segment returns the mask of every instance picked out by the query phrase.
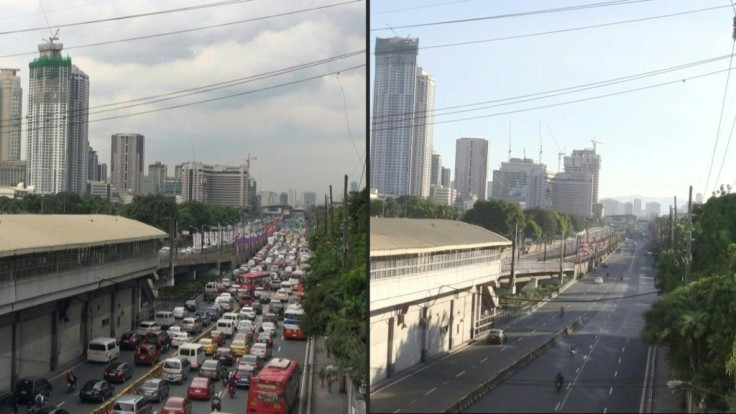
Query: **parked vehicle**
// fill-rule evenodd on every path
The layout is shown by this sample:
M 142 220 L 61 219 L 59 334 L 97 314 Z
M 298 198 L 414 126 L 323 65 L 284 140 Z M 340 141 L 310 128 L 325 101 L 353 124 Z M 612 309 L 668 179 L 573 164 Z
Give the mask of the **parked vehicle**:
M 163 399 L 169 395 L 170 388 L 167 381 L 159 378 L 153 378 L 145 381 L 141 386 L 139 390 L 139 395 L 143 396 L 146 400 L 151 402 L 160 403 Z
M 80 390 L 79 395 L 80 402 L 97 402 L 101 403 L 115 394 L 114 386 L 110 382 L 103 380 L 88 380 Z
M 132 369 L 127 363 L 111 362 L 103 372 L 103 377 L 106 381 L 123 383 L 128 379 L 132 377 Z

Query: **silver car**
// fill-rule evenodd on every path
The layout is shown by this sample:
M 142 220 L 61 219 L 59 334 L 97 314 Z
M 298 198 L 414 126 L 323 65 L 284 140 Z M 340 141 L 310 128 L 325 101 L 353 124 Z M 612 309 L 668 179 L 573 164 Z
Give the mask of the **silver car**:
M 139 393 L 141 395 L 148 401 L 159 403 L 166 397 L 168 397 L 169 393 L 169 387 L 168 382 L 162 379 L 151 379 L 144 382 L 140 388 Z
M 209 359 L 204 362 L 199 369 L 199 376 L 207 377 L 212 379 L 216 381 L 219 380 L 223 365 L 221 361 L 214 359 Z

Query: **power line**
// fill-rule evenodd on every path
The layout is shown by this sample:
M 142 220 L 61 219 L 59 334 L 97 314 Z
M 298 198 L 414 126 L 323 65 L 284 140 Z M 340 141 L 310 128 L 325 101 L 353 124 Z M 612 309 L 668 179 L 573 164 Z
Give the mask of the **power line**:
M 452 43 L 439 45 L 418 47 L 418 49 L 423 50 L 474 44 L 491 42 L 531 37 L 575 31 L 625 24 L 678 16 L 703 12 L 724 8 L 730 6 L 715 6 L 710 8 L 697 9 L 675 13 L 621 21 L 585 26 L 541 32 L 526 34 L 509 36 L 491 39 Z M 401 49 L 394 49 L 390 52 L 383 52 L 388 53 L 401 52 Z M 376 56 L 384 53 L 372 53 Z M 408 47 L 406 50 L 410 50 Z
M 582 10 L 592 8 L 613 6 L 652 1 L 650 0 L 618 0 L 599 3 L 595 3 L 557 8 L 536 10 L 532 11 L 480 17 L 434 22 L 400 26 L 392 26 L 393 29 L 398 29 L 419 27 L 463 23 L 505 18 L 518 17 L 543 14 Z M 377 28 L 370 31 L 382 31 L 389 30 L 388 28 Z
M 490 114 L 456 119 L 436 122 L 432 122 L 431 125 L 450 123 L 471 120 L 487 118 L 498 116 L 531 111 L 533 110 L 549 108 L 598 99 L 644 90 L 676 83 L 681 83 L 690 80 L 705 77 L 732 70 L 733 69 L 729 68 L 681 79 L 632 89 L 601 95 L 574 100 L 539 106 L 509 111 Z M 373 131 L 388 130 L 414 127 L 416 125 L 405 125 L 393 127 L 371 129 Z
M 114 17 L 110 18 L 92 20 L 56 25 L 57 28 L 78 26 L 112 21 L 118 21 L 142 17 L 166 14 L 187 11 L 202 9 L 221 6 L 254 1 L 255 0 L 228 0 L 215 3 L 178 8 L 138 14 Z M 0 32 L 0 35 L 29 32 L 32 31 L 44 30 L 48 27 L 35 27 L 33 28 L 29 28 Z
M 436 7 L 451 4 L 467 2 L 471 0 L 457 0 L 455 1 L 445 2 L 413 7 L 406 8 L 400 9 L 389 10 L 381 12 L 371 13 L 371 16 L 400 12 L 420 9 Z
M 423 116 L 430 112 L 435 112 L 467 107 L 481 105 L 490 104 L 527 98 L 543 95 L 549 95 L 542 98 L 578 92 L 580 91 L 602 87 L 633 80 L 636 80 L 669 72 L 693 67 L 704 64 L 711 63 L 728 58 L 732 58 L 733 54 L 716 57 L 702 60 L 652 71 L 605 80 L 562 88 L 518 96 L 466 104 L 457 105 L 440 108 L 436 108 L 431 111 L 419 111 L 382 115 L 374 117 L 374 119 L 391 118 L 403 116 L 408 118 L 419 115 Z M 529 100 L 508 103 L 510 104 L 524 102 Z M 373 124 L 380 124 L 388 121 L 380 121 Z M 446 115 L 448 114 L 433 114 L 436 116 Z M 399 120 L 393 119 L 392 121 L 401 121 Z M 562 93 L 564 91 L 570 91 Z
M 237 79 L 205 85 L 173 92 L 111 103 L 86 108 L 86 115 L 94 114 L 118 110 L 175 99 L 238 85 L 288 73 L 298 70 L 309 68 L 319 65 L 355 56 L 363 55 L 366 50 L 360 50 L 298 65 Z M 75 111 L 70 111 L 66 112 L 56 112 L 49 120 L 54 120 L 75 115 Z M 89 112 L 90 109 L 110 107 L 134 102 L 142 102 L 136 104 Z M 11 119 L 0 120 L 0 131 L 3 127 L 10 128 L 10 125 L 4 125 L 5 122 L 12 121 Z M 24 125 L 27 126 L 29 122 L 25 120 Z
M 263 20 L 276 17 L 282 17 L 310 11 L 320 10 L 353 3 L 361 2 L 364 0 L 352 0 L 343 2 L 292 11 L 254 18 L 241 20 L 186 29 L 149 35 L 139 36 L 128 38 L 94 43 L 83 45 L 65 47 L 64 50 L 69 50 L 99 46 L 160 37 L 217 28 Z M 27 52 L 4 55 L 0 56 L 0 58 L 4 58 L 31 55 L 36 55 L 37 51 Z

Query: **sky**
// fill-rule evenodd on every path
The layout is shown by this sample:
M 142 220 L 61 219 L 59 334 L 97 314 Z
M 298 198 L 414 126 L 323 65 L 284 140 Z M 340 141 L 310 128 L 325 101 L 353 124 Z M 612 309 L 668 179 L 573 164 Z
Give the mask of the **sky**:
M 393 1 L 371 0 L 369 37 L 373 53 L 376 37 L 410 37 L 419 39 L 418 64 L 436 79 L 435 104 L 434 151 L 442 155 L 443 165 L 454 169 L 455 141 L 463 136 L 489 139 L 489 181 L 494 170 L 510 157 L 541 159 L 550 172 L 558 170 L 559 154 L 595 146 L 602 160 L 598 198 L 664 197 L 687 201 L 688 187 L 693 185 L 693 200 L 698 192 L 708 196 L 719 186 L 736 184 L 736 143 L 729 145 L 736 118 L 736 75 L 728 79 L 729 57 L 734 52 L 732 35 L 735 10 L 727 0 L 645 0 L 623 1 L 587 0 L 406 1 L 399 4 Z M 536 14 L 531 12 L 603 3 L 610 5 Z M 583 90 L 577 87 L 626 77 L 624 81 Z M 469 19 L 475 20 L 457 23 L 425 24 Z M 646 18 L 642 21 L 617 24 L 612 23 Z M 606 26 L 576 30 L 570 29 L 596 25 Z M 689 66 L 678 70 L 668 70 L 683 65 Z M 654 76 L 637 76 L 654 71 Z M 682 13 L 672 17 L 651 17 Z
M 251 160 L 251 172 L 261 190 L 285 192 L 291 189 L 316 192 L 318 201 L 330 190 L 342 194 L 344 175 L 365 187 L 366 111 L 366 2 L 358 0 L 305 0 L 297 2 L 282 0 L 159 0 L 155 2 L 138 0 L 81 1 L 75 0 L 0 0 L 0 68 L 19 68 L 23 90 L 23 116 L 27 113 L 29 62 L 38 56 L 38 45 L 59 29 L 57 43 L 64 44 L 63 54 L 90 77 L 89 144 L 98 152 L 99 160 L 110 165 L 111 137 L 113 133 L 142 133 L 145 137 L 145 175 L 149 164 L 160 161 L 168 165 L 168 176 L 174 176 L 174 165 L 193 160 L 211 164 L 241 164 Z M 223 87 L 187 96 L 175 92 L 215 84 Z M 127 16 L 205 5 L 214 5 L 183 11 L 120 19 Z M 148 38 L 97 45 L 93 44 L 154 35 Z M 22 156 L 25 160 L 26 135 L 23 131 Z M 169 94 L 158 98 L 176 98 L 157 102 L 149 98 Z M 96 23 L 77 25 L 73 23 L 113 19 Z M 160 109 L 184 104 L 193 104 L 164 111 Z M 329 61 L 293 69 L 297 66 L 325 60 Z M 241 79 L 247 82 L 225 83 Z

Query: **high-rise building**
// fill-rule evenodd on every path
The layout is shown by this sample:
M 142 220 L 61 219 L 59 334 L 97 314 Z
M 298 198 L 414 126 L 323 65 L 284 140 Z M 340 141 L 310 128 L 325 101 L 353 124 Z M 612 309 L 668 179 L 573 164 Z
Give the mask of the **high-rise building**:
M 436 153 L 432 155 L 431 169 L 430 176 L 430 186 L 440 186 L 442 182 L 442 162 L 441 155 Z
M 433 78 L 425 71 L 417 66 L 418 39 L 394 37 L 395 38 L 377 38 L 375 53 L 376 68 L 375 72 L 371 148 L 371 160 L 370 183 L 381 194 L 394 196 L 409 195 L 428 196 L 431 169 L 432 127 L 435 83 Z
M 552 209 L 562 212 L 577 215 L 581 217 L 590 217 L 593 213 L 592 192 L 593 186 L 591 184 L 594 176 L 590 173 L 557 173 L 550 181 Z
M 456 190 L 452 188 L 440 186 L 431 186 L 431 193 L 430 197 L 436 204 L 446 206 L 450 206 L 454 204 L 457 194 Z
M 551 204 L 551 199 L 547 197 L 545 193 L 547 188 L 545 181 L 547 177 L 546 164 L 536 164 L 533 159 L 527 158 L 522 159 L 518 158 L 512 158 L 507 162 L 502 162 L 500 169 L 493 171 L 493 181 L 492 194 L 494 199 L 500 199 L 518 203 L 524 203 L 528 207 L 536 207 Z M 537 181 L 530 191 L 531 177 L 537 177 Z
M 441 180 L 441 185 L 444 187 L 451 187 L 451 169 L 449 168 L 442 167 Z
M 117 133 L 112 135 L 110 182 L 114 188 L 122 193 L 127 191 L 134 195 L 142 194 L 142 189 L 144 170 L 144 135 L 136 133 Z
M 183 201 L 198 201 L 221 205 L 226 205 L 245 209 L 250 208 L 250 179 L 247 165 L 209 165 L 198 162 L 187 162 L 182 165 L 181 193 Z
M 633 214 L 637 216 L 643 215 L 642 214 L 642 209 L 641 211 L 642 204 L 642 200 L 640 199 L 634 199 L 633 204 Z
M 9 161 L 20 161 L 21 145 L 22 100 L 22 95 L 21 78 L 17 74 L 21 69 L 12 69 L 2 68 L 0 71 L 0 162 Z
M 84 193 L 86 189 L 88 150 L 88 122 L 89 80 L 86 74 L 72 64 L 70 57 L 62 57 L 61 52 L 64 46 L 51 40 L 37 47 L 41 55 L 29 64 L 30 72 L 27 132 L 27 160 L 26 185 L 34 186 L 37 193 L 48 194 L 69 191 Z
M 305 206 L 312 206 L 316 205 L 316 193 L 312 192 L 304 192 L 303 195 L 304 202 Z
M 88 166 L 87 181 L 99 181 L 97 174 L 99 159 L 96 151 L 90 146 L 88 152 Z
M 284 192 L 281 192 L 279 198 L 279 204 L 282 205 L 288 205 L 288 193 Z
M 652 219 L 659 217 L 661 213 L 661 207 L 660 203 L 654 202 L 647 202 L 645 205 L 645 210 L 647 218 Z
M 167 165 L 158 161 L 153 164 L 149 164 L 148 169 L 148 174 L 150 189 L 151 192 L 155 194 L 163 193 L 165 188 L 166 181 L 167 175 Z
M 108 175 L 107 164 L 105 163 L 100 163 L 97 168 L 96 176 L 97 180 L 97 181 L 104 182 L 108 182 Z
M 482 200 L 486 199 L 487 174 L 488 160 L 488 141 L 481 138 L 461 138 L 456 141 L 455 168 L 455 188 L 460 198 L 468 198 L 471 194 L 475 195 Z
M 601 165 L 601 159 L 599 155 L 597 155 L 595 149 L 585 149 L 581 150 L 573 150 L 572 156 L 564 156 L 564 171 L 567 173 L 589 173 L 593 175 L 592 204 L 598 203 L 599 172 Z
M 603 199 L 599 202 L 604 206 L 606 216 L 616 215 L 620 215 L 624 214 L 624 207 L 623 203 L 613 199 Z
M 22 160 L 17 160 L 15 161 L 0 161 L 0 187 L 6 186 L 9 187 L 15 187 L 19 184 L 24 182 L 26 175 L 26 161 Z
M 288 194 L 288 204 L 292 206 L 298 205 L 297 204 L 297 190 L 295 189 L 289 189 Z
M 633 214 L 633 203 L 629 202 L 626 202 L 624 205 L 624 214 L 629 215 Z
M 178 164 L 180 165 L 175 165 L 174 178 L 177 180 L 181 180 L 182 178 L 182 170 L 183 164 Z

